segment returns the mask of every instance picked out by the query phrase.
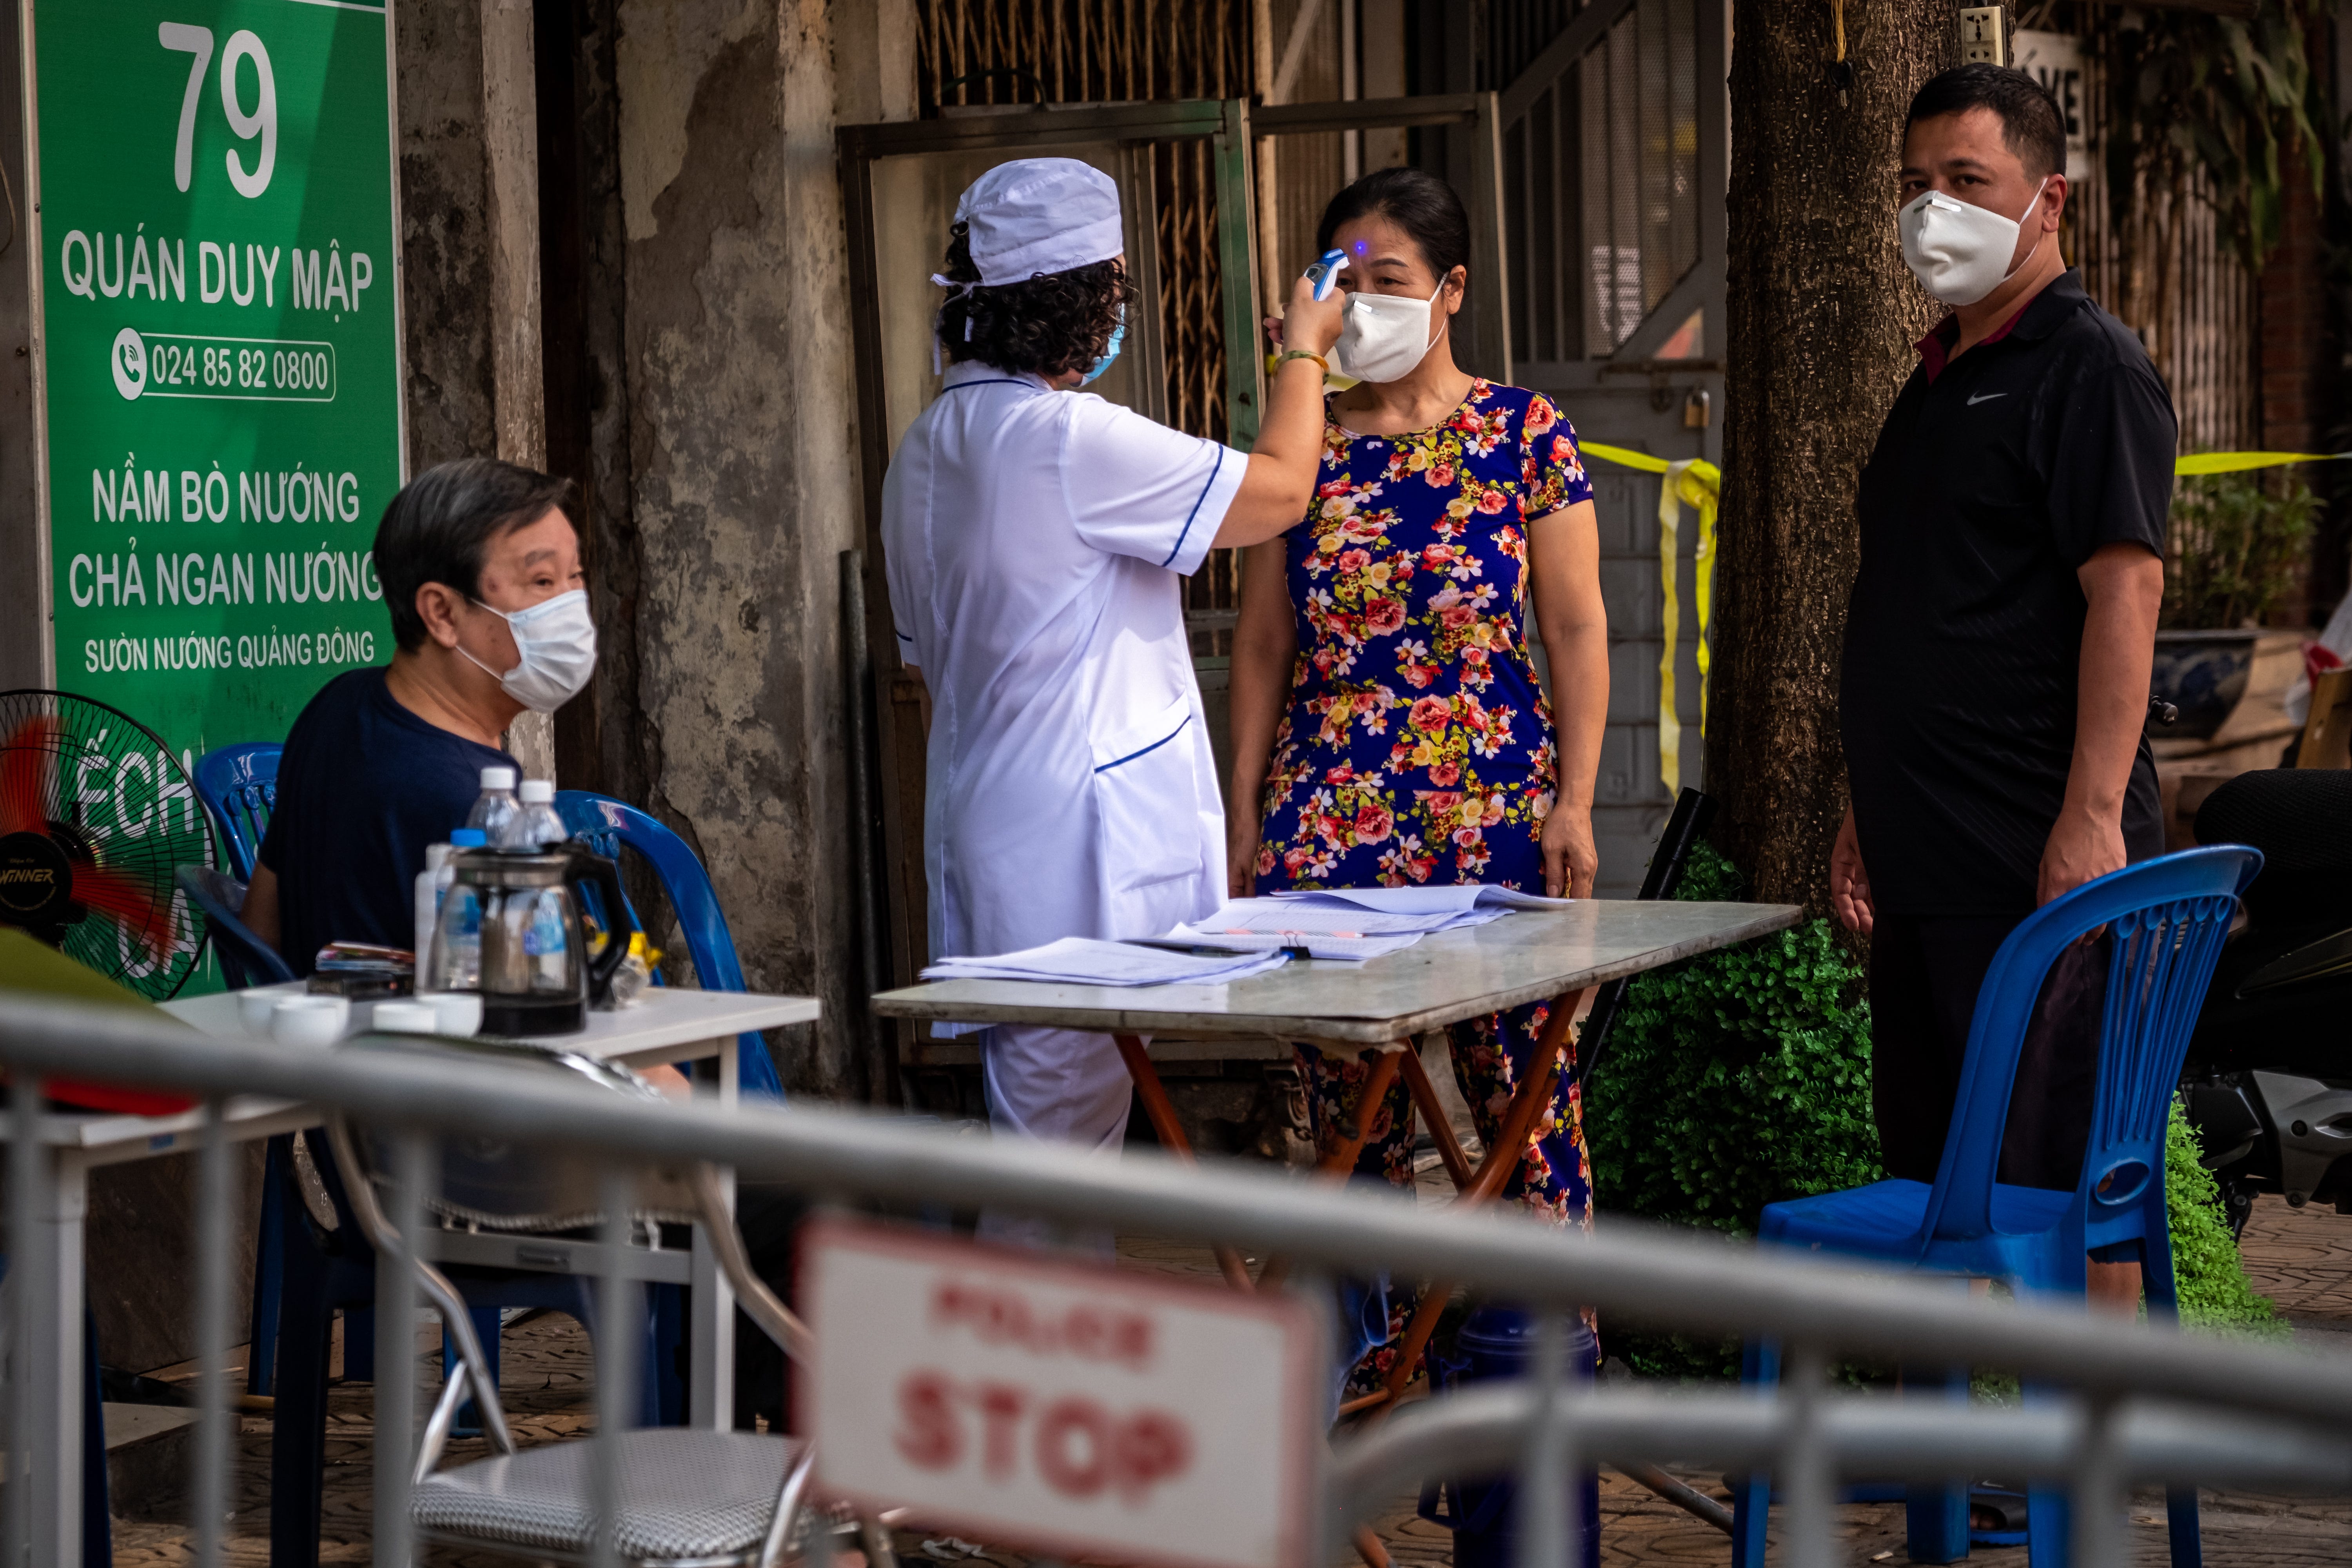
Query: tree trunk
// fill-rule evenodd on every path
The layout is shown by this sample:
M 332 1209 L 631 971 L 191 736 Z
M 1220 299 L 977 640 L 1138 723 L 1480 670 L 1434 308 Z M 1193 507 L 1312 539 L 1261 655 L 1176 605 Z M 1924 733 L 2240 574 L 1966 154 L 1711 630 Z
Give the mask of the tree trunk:
M 1855 487 L 1886 411 L 1916 362 L 1911 345 L 1942 314 L 1902 263 L 1895 227 L 1902 118 L 1917 87 L 1957 58 L 1956 14 L 1948 0 L 1845 0 L 1843 9 L 1853 83 L 1843 103 L 1833 77 L 1832 5 L 1733 0 L 1726 460 L 1706 781 L 1721 805 L 1714 837 L 1748 879 L 1751 897 L 1827 912 L 1827 858 L 1848 798 L 1836 700 L 1848 599 L 1858 563 Z

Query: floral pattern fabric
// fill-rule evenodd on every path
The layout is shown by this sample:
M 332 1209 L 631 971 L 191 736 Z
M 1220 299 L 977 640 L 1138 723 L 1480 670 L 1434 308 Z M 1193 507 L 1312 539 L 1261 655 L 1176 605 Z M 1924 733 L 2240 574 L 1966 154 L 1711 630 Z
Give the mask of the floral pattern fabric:
M 1258 878 L 1266 886 L 1350 886 L 1480 881 L 1540 888 L 1539 833 L 1555 795 L 1553 725 L 1528 647 L 1528 522 L 1591 497 L 1571 429 L 1540 395 L 1480 381 L 1444 424 L 1400 437 L 1360 437 L 1327 417 L 1318 496 L 1306 524 L 1287 535 L 1287 575 L 1299 647 L 1288 707 L 1277 731 L 1268 778 Z
M 1286 569 L 1299 650 L 1263 795 L 1257 889 L 1476 882 L 1544 890 L 1540 834 L 1557 791 L 1553 721 L 1529 653 L 1528 523 L 1592 496 L 1570 426 L 1540 395 L 1481 380 L 1441 426 L 1401 437 L 1364 437 L 1327 417 L 1317 500 L 1305 524 L 1287 535 Z M 1577 1097 L 1568 1077 L 1531 1136 L 1502 1194 L 1561 1224 L 1591 1225 L 1591 1190 Z M 1483 1139 L 1491 1141 L 1548 1013 L 1540 1004 L 1448 1030 L 1456 1080 Z M 1351 1125 L 1369 1061 L 1300 1048 L 1299 1058 L 1318 1145 L 1336 1126 Z M 1413 1112 L 1401 1077 L 1374 1114 L 1355 1171 L 1403 1186 L 1412 1180 Z M 1393 1350 L 1379 1347 L 1356 1367 L 1351 1385 L 1377 1384 Z M 1391 1342 L 1409 1302 L 1393 1302 Z

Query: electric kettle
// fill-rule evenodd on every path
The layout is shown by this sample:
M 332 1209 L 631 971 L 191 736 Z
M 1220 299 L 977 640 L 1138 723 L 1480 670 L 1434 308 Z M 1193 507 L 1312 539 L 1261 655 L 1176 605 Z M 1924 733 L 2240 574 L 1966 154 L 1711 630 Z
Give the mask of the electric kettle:
M 613 917 L 625 908 L 616 863 L 568 842 L 533 854 L 478 847 L 457 850 L 448 861 L 454 876 L 436 924 L 426 971 L 426 989 L 479 993 L 483 998 L 482 1031 L 490 1036 L 526 1037 L 572 1033 L 585 1028 L 588 1005 L 608 1000 L 612 978 L 628 952 L 625 937 L 612 934 Z M 590 954 L 577 888 L 585 883 L 597 887 L 609 928 L 600 952 Z

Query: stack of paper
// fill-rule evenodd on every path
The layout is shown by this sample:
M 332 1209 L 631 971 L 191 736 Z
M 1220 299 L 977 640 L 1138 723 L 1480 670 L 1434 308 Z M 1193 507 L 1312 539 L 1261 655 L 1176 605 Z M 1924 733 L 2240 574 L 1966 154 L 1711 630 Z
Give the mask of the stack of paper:
M 1177 926 L 1150 943 L 1175 948 L 1219 948 L 1240 952 L 1291 950 L 1318 959 L 1361 961 L 1405 949 L 1431 932 L 1484 924 L 1518 909 L 1565 907 L 1570 900 L 1547 899 L 1502 887 L 1466 886 L 1312 890 L 1229 901 L 1208 918 Z
M 1288 957 L 1281 951 L 1245 953 L 1176 952 L 1127 942 L 1073 938 L 1015 952 L 985 957 L 948 957 L 920 972 L 922 980 L 1005 979 L 1113 986 L 1137 986 L 1179 983 L 1218 984 L 1246 978 L 1281 966 Z
M 1297 952 L 1317 959 L 1363 961 L 1409 948 L 1428 933 L 1484 924 L 1516 910 L 1568 907 L 1571 900 L 1528 894 L 1510 888 L 1475 885 L 1306 890 L 1228 901 L 1205 919 L 1178 925 L 1160 937 L 1118 942 L 1070 937 L 1040 947 L 995 956 L 946 958 L 921 972 L 922 980 L 1005 979 L 1113 986 L 1226 983 L 1266 972 Z
M 1524 910 L 1571 908 L 1572 899 L 1545 897 L 1501 886 L 1465 884 L 1346 889 L 1320 889 L 1281 891 L 1270 896 L 1276 900 L 1327 902 L 1337 901 L 1368 910 L 1400 915 L 1435 916 L 1489 910 L 1503 912 Z
M 1432 927 L 1417 917 L 1383 915 L 1356 908 L 1259 899 L 1229 901 L 1210 917 L 1176 926 L 1160 937 L 1137 940 L 1160 946 L 1188 950 L 1205 948 L 1237 952 L 1297 952 L 1313 958 L 1360 961 L 1399 951 L 1416 942 Z

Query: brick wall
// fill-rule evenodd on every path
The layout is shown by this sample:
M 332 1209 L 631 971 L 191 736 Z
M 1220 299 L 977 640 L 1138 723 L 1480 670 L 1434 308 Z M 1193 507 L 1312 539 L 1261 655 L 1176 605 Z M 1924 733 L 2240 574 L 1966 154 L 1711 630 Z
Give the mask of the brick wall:
M 2266 448 L 2279 450 L 2312 450 L 2333 419 L 2327 402 L 2335 360 L 2328 315 L 2320 210 L 2306 179 L 2300 171 L 2287 177 L 2285 210 L 2281 244 L 2265 263 L 2258 281 L 2260 332 L 2260 406 L 2262 438 Z

